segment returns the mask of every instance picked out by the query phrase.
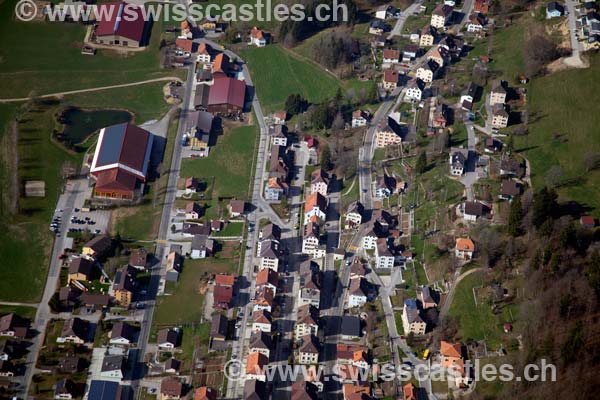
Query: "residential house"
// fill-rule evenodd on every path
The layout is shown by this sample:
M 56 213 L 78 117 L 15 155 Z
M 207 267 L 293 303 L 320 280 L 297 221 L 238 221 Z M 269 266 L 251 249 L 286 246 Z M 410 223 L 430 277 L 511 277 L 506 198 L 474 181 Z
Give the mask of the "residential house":
M 485 25 L 486 21 L 485 17 L 483 14 L 479 13 L 472 13 L 469 17 L 469 21 L 467 25 L 467 32 L 474 33 L 479 33 L 484 30 L 483 29 Z
M 450 152 L 450 159 L 449 164 L 450 170 L 450 174 L 454 176 L 462 176 L 465 172 L 466 165 L 468 158 L 468 150 L 460 148 L 453 148 Z
M 137 338 L 139 334 L 139 327 L 134 326 L 122 321 L 119 321 L 114 324 L 110 333 L 109 334 L 109 343 L 113 345 L 132 345 L 137 342 Z
M 356 316 L 345 315 L 341 317 L 340 334 L 342 340 L 354 340 L 360 338 L 362 330 L 361 327 L 361 322 L 360 318 Z
M 386 65 L 386 64 L 391 67 L 392 66 L 399 63 L 400 61 L 400 52 L 399 50 L 389 49 L 385 49 L 383 52 L 383 64 Z
M 117 382 L 106 380 L 91 380 L 89 391 L 87 395 L 89 400 L 124 400 L 126 397 L 126 393 L 122 390 L 122 386 Z
M 516 181 L 508 179 L 510 180 L 503 180 L 502 183 L 499 197 L 504 200 L 508 200 L 511 201 L 514 197 L 519 196 L 522 192 L 522 188 L 521 184 Z
M 241 216 L 245 211 L 245 202 L 242 200 L 233 199 L 229 202 L 228 207 L 228 211 L 231 217 L 235 218 Z
M 191 128 L 189 132 L 190 138 L 190 146 L 192 150 L 199 152 L 200 157 L 207 157 L 209 153 L 214 126 L 214 116 L 212 113 L 205 111 L 193 111 L 188 114 L 189 116 Z
M 262 354 L 269 358 L 271 351 L 273 348 L 272 337 L 268 334 L 262 331 L 259 330 L 252 332 L 249 342 L 248 351 L 249 353 L 253 353 L 257 352 Z
M 273 269 L 274 271 L 278 270 L 279 263 L 282 256 L 282 250 L 279 241 L 269 239 L 267 240 L 261 241 L 261 247 L 259 257 L 260 257 L 259 268 L 260 270 L 267 268 Z
M 376 267 L 382 269 L 386 269 L 393 268 L 395 260 L 394 256 L 391 252 L 388 245 L 386 238 L 382 238 L 377 240 L 377 246 L 375 249 L 376 263 Z
M 316 255 L 320 253 L 319 251 L 320 241 L 320 229 L 317 223 L 310 222 L 305 225 L 303 229 L 302 252 L 317 258 Z
M 449 58 L 449 52 L 446 47 L 440 44 L 430 52 L 426 59 L 429 61 L 434 61 L 440 68 L 444 66 Z
M 260 29 L 256 27 L 253 27 L 250 32 L 250 42 L 249 44 L 259 47 L 265 47 L 268 42 L 268 34 Z
M 455 242 L 455 256 L 460 259 L 468 260 L 472 259 L 475 251 L 475 245 L 473 241 L 469 238 L 457 238 Z
M 490 94 L 490 105 L 494 106 L 496 104 L 505 104 L 506 102 L 507 95 L 506 82 L 499 80 L 494 80 L 492 83 L 492 88 Z
M 591 229 L 595 228 L 596 222 L 594 217 L 590 215 L 585 215 L 580 217 L 580 225 L 585 228 L 590 229 Z
M 348 302 L 348 307 L 351 308 L 358 307 L 362 307 L 369 299 L 369 290 L 367 281 L 363 278 L 357 278 L 350 281 L 349 289 Z
M 316 270 L 311 269 L 310 265 L 314 263 L 310 260 L 307 260 L 300 265 L 300 286 L 297 306 L 300 307 L 306 305 L 312 305 L 318 308 L 320 305 L 321 290 L 320 292 L 320 276 L 318 266 Z M 305 267 L 308 263 L 308 268 Z
M 289 169 L 288 162 L 286 154 L 286 150 L 284 146 L 272 145 L 271 150 L 269 161 L 269 178 L 275 177 L 287 182 L 287 180 L 289 173 Z
M 80 295 L 82 294 L 82 290 L 79 289 L 72 286 L 64 286 L 59 289 L 59 299 L 61 306 L 66 309 L 71 309 L 78 303 Z
M 270 312 L 263 310 L 259 310 L 252 313 L 252 331 L 259 330 L 263 332 L 270 333 L 272 326 L 272 318 Z
M 306 335 L 301 338 L 301 344 L 298 349 L 298 353 L 296 359 L 296 361 L 300 364 L 306 365 L 317 364 L 318 362 L 320 347 L 318 339 L 313 335 Z
M 388 117 L 383 119 L 377 126 L 375 137 L 375 148 L 384 148 L 388 146 L 401 144 L 402 140 L 402 137 L 399 132 L 400 130 L 394 120 Z
M 471 222 L 475 222 L 479 218 L 488 216 L 491 210 L 491 209 L 487 204 L 477 201 L 467 201 L 462 204 L 463 217 L 465 221 Z
M 165 362 L 164 371 L 165 373 L 170 374 L 178 374 L 181 366 L 181 361 L 178 360 L 174 358 L 170 358 Z
M 212 49 L 208 44 L 204 43 L 200 43 L 198 46 L 196 54 L 196 60 L 198 63 L 205 64 L 209 64 L 211 61 L 211 55 Z
M 269 134 L 271 138 L 271 144 L 274 146 L 278 146 L 287 147 L 287 137 L 285 133 L 285 125 L 276 124 L 278 125 L 273 125 L 269 126 Z
M 167 255 L 166 273 L 165 280 L 172 282 L 177 282 L 182 269 L 182 258 L 179 252 L 172 251 Z
M 359 258 L 355 256 L 350 268 L 350 275 L 349 277 L 351 281 L 356 279 L 363 278 L 367 275 L 367 270 L 364 263 Z
M 475 12 L 486 14 L 489 12 L 489 8 L 491 4 L 492 0 L 475 0 L 474 9 Z
M 256 290 L 255 294 L 253 311 L 264 310 L 271 312 L 274 304 L 274 291 L 268 287 L 261 287 Z
M 387 69 L 384 72 L 382 83 L 383 89 L 388 90 L 392 90 L 397 88 L 399 81 L 399 73 L 397 70 Z
M 388 25 L 384 22 L 380 20 L 372 20 L 369 25 L 369 34 L 374 35 L 382 35 L 390 30 L 390 26 Z
M 181 231 L 184 237 L 192 238 L 196 235 L 205 235 L 207 236 L 211 234 L 211 228 L 209 224 L 194 223 L 184 222 Z M 177 252 L 181 254 L 181 249 L 178 249 Z
M 408 384 L 403 385 L 403 395 L 402 399 L 405 400 L 418 400 L 418 393 L 417 389 L 414 384 L 410 383 L 406 383 Z
M 185 38 L 177 38 L 175 42 L 175 54 L 178 56 L 188 58 L 197 53 L 198 47 L 198 43 L 194 42 L 193 40 Z
M 416 288 L 416 293 L 417 299 L 420 303 L 422 309 L 426 309 L 433 308 L 437 307 L 438 303 L 435 300 L 432 295 L 431 290 L 428 286 L 421 286 Z
M 312 218 L 316 218 L 317 222 L 325 221 L 326 217 L 327 205 L 327 199 L 320 193 L 316 192 L 309 195 L 305 198 L 304 209 L 304 225 L 311 221 Z
M 206 386 L 202 386 L 202 387 L 196 389 L 196 390 L 194 394 L 194 400 L 217 400 L 218 395 L 217 391 L 213 389 Z
M 507 159 L 503 159 L 500 163 L 500 176 L 520 176 L 522 172 L 522 167 L 520 162 L 513 160 Z
M 384 176 L 377 177 L 375 183 L 374 187 L 375 191 L 374 190 L 374 195 L 377 199 L 381 199 L 390 197 L 395 190 L 396 182 L 394 178 L 386 175 L 382 175 Z
M 452 374 L 457 387 L 466 387 L 470 382 L 469 374 L 465 366 L 465 360 L 462 351 L 462 347 L 460 343 L 453 343 L 442 341 L 440 343 L 441 367 L 449 370 Z
M 75 384 L 72 380 L 65 378 L 58 380 L 55 388 L 54 395 L 54 399 L 61 400 L 71 400 L 77 396 L 77 388 Z
M 271 268 L 267 268 L 260 270 L 257 274 L 255 282 L 255 287 L 258 288 L 267 287 L 271 289 L 275 295 L 276 294 L 279 282 L 279 274 Z
M 199 219 L 203 212 L 202 208 L 198 203 L 194 202 L 187 202 L 185 210 L 185 218 L 194 220 Z
M 116 271 L 113 286 L 113 293 L 116 303 L 124 307 L 130 307 L 137 289 L 137 282 L 133 268 L 129 266 L 124 266 Z
M 91 281 L 97 276 L 96 263 L 94 260 L 82 257 L 77 257 L 72 260 L 69 266 L 69 270 L 67 278 L 67 282 L 68 286 L 72 281 Z
M 354 229 L 358 228 L 361 224 L 364 213 L 364 206 L 359 201 L 355 201 L 350 203 L 347 209 L 345 217 L 345 222 L 344 229 Z
M 106 256 L 112 249 L 112 240 L 108 236 L 104 235 L 96 236 L 85 244 L 83 245 L 82 252 L 83 255 L 93 257 L 97 259 L 100 259 Z
M 193 259 L 202 259 L 208 257 L 213 253 L 214 249 L 214 242 L 211 238 L 210 240 L 207 235 L 194 235 L 191 245 L 191 252 L 190 257 Z
M 214 283 L 215 283 L 213 291 L 213 308 L 220 310 L 225 310 L 229 309 L 232 300 L 234 295 L 234 291 L 235 281 L 236 277 L 234 275 L 222 274 L 218 274 L 215 276 Z
M 106 294 L 86 292 L 83 292 L 79 298 L 81 304 L 93 310 L 100 309 L 105 309 L 109 307 L 112 303 L 113 299 L 110 295 Z
M 509 119 L 509 115 L 505 108 L 504 104 L 498 104 L 493 104 L 492 115 L 492 127 L 499 129 L 506 128 L 508 125 Z
M 415 299 L 406 299 L 403 306 L 402 319 L 403 327 L 405 334 L 413 333 L 415 335 L 421 335 L 425 334 L 426 328 L 426 324 L 420 316 L 418 307 Z
M 453 13 L 453 7 L 443 4 L 439 4 L 432 12 L 431 20 L 430 25 L 438 29 L 443 29 L 447 23 L 449 23 Z
M 18 342 L 10 340 L 2 339 L 0 342 L 0 361 L 7 361 L 13 358 L 18 351 L 19 346 Z
M 312 305 L 306 305 L 298 307 L 297 316 L 297 320 L 294 328 L 295 330 L 295 337 L 300 338 L 306 335 L 316 335 L 318 330 L 319 316 L 319 310 Z
M 435 129 L 442 128 L 446 128 L 448 121 L 448 107 L 444 104 L 439 104 L 432 110 L 431 127 Z
M 323 169 L 319 168 L 312 172 L 311 175 L 310 186 L 311 194 L 318 193 L 323 196 L 327 196 L 328 189 L 330 178 L 328 174 Z
M 435 28 L 434 27 L 430 25 L 426 25 L 420 30 L 419 45 L 421 47 L 428 47 L 433 46 L 437 36 L 437 32 Z
M 104 379 L 116 380 L 120 381 L 123 379 L 126 362 L 125 356 L 121 355 L 105 355 L 102 362 L 100 373 L 100 377 Z
M 266 387 L 265 382 L 259 380 L 253 379 L 246 379 L 245 383 L 244 381 L 243 398 L 245 400 L 267 400 L 269 396 L 268 396 Z
M 418 78 L 413 78 L 409 80 L 406 86 L 405 98 L 410 101 L 414 102 L 418 102 L 422 100 L 423 93 L 425 86 L 424 82 Z
M 371 229 L 363 236 L 362 241 L 362 247 L 366 250 L 372 250 L 376 248 L 377 246 L 378 235 L 376 231 L 375 225 L 371 225 Z
M 492 137 L 487 137 L 485 143 L 485 147 L 484 151 L 487 153 L 496 153 L 502 150 L 503 146 L 502 142 L 499 141 Z
M 158 331 L 157 338 L 157 345 L 160 350 L 171 350 L 179 346 L 179 340 L 180 340 L 178 331 L 174 329 L 170 329 L 166 328 Z
M 406 45 L 403 49 L 403 57 L 402 61 L 405 63 L 411 62 L 411 61 L 415 60 L 419 51 L 418 47 L 414 45 Z
M 262 381 L 265 381 L 266 376 L 265 374 L 265 370 L 269 363 L 269 359 L 263 354 L 259 352 L 255 352 L 248 355 L 246 363 L 246 379 L 254 379 Z
M 560 17 L 564 15 L 565 11 L 564 6 L 559 3 L 555 1 L 551 1 L 553 2 L 548 2 L 546 6 L 546 19 L 548 19 Z
M 322 383 L 318 381 L 318 377 L 315 376 L 315 374 L 308 374 L 303 378 L 306 380 L 299 380 L 293 383 L 291 389 L 291 400 L 318 400 L 318 392 L 322 390 Z M 319 389 L 319 383 L 321 383 L 321 389 Z M 311 370 L 312 369 L 308 369 L 307 372 Z
M 257 254 L 260 255 L 262 242 L 264 242 L 268 240 L 272 240 L 278 242 L 281 240 L 281 229 L 277 224 L 269 223 L 262 228 L 259 233 L 259 241 L 257 245 Z
M 224 315 L 219 313 L 213 315 L 211 320 L 210 337 L 212 340 L 219 341 L 223 341 L 227 340 L 228 335 L 228 331 L 229 319 Z
M 173 378 L 166 378 L 161 381 L 159 396 L 159 400 L 177 400 L 181 399 L 184 393 L 184 388 L 182 382 L 177 379 Z
M 352 114 L 352 128 L 362 127 L 367 125 L 369 118 L 370 120 L 370 116 L 367 112 L 360 110 L 355 110 Z
M 273 123 L 278 124 L 285 124 L 285 123 L 287 119 L 287 112 L 284 110 L 280 110 L 273 113 Z
M 379 6 L 375 12 L 375 18 L 382 20 L 385 20 L 392 17 L 392 11 L 393 7 L 392 7 L 388 4 L 384 5 Z
M 423 66 L 418 68 L 416 74 L 416 78 L 421 80 L 426 83 L 431 83 L 434 79 L 436 75 L 439 70 L 439 65 L 435 60 L 430 60 Z
M 19 339 L 23 339 L 27 337 L 29 326 L 29 322 L 18 315 L 14 313 L 10 313 L 0 317 L 0 336 L 6 336 L 13 337 Z
M 264 192 L 265 200 L 270 201 L 280 201 L 283 197 L 287 195 L 289 189 L 289 185 L 281 179 L 276 177 L 269 178 Z
M 90 325 L 89 321 L 82 319 L 78 317 L 74 317 L 67 320 L 64 324 L 60 334 L 56 339 L 56 343 L 66 343 L 83 344 L 89 341 L 90 337 Z

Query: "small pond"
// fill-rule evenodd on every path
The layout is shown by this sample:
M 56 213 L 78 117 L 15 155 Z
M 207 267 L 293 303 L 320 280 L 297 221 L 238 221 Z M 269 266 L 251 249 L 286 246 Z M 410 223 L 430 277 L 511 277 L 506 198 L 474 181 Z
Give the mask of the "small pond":
M 69 107 L 62 112 L 57 121 L 65 126 L 60 139 L 64 142 L 69 142 L 72 144 L 77 144 L 82 142 L 90 135 L 99 129 L 108 126 L 125 122 L 130 122 L 132 119 L 132 114 L 126 111 L 120 110 L 112 110 L 108 109 L 88 111 L 73 107 Z

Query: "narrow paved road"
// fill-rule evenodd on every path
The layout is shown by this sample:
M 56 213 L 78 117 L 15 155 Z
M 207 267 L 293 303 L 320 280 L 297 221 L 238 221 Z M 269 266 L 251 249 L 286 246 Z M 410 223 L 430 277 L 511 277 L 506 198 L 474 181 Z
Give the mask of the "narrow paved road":
M 39 99 L 56 97 L 69 95 L 90 92 L 106 90 L 120 88 L 136 86 L 152 83 L 164 81 L 181 81 L 181 79 L 177 77 L 162 77 L 153 79 L 129 83 L 83 89 L 74 90 L 41 95 L 34 97 Z M 33 99 L 30 97 L 24 97 L 20 98 L 14 98 L 0 99 L 0 103 L 22 102 L 27 101 Z

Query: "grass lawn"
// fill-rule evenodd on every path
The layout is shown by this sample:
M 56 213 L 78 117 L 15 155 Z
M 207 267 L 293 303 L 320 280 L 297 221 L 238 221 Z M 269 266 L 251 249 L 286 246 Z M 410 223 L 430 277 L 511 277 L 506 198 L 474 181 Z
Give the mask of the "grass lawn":
M 241 57 L 246 61 L 251 72 L 253 81 L 256 86 L 257 95 L 266 111 L 271 111 L 283 108 L 285 101 L 289 94 L 299 93 L 310 102 L 317 103 L 334 96 L 339 87 L 339 82 L 333 77 L 312 64 L 295 57 L 289 52 L 276 45 L 271 45 L 267 47 L 243 51 Z
M 490 64 L 490 69 L 501 74 L 501 77 L 509 82 L 514 82 L 516 76 L 524 73 L 523 46 L 527 26 L 530 22 L 528 16 L 523 16 L 515 18 L 513 24 L 508 27 L 499 28 L 494 30 L 492 41 L 492 47 L 490 56 L 492 60 Z
M 258 133 L 257 125 L 248 125 L 225 130 L 224 134 L 218 137 L 217 142 L 207 158 L 187 158 L 182 161 L 181 177 L 185 178 L 193 176 L 199 179 L 203 179 L 209 182 L 214 182 L 212 189 L 212 199 L 234 197 L 245 199 L 247 195 L 255 148 L 255 143 Z
M 584 161 L 586 153 L 600 152 L 600 136 L 597 131 L 600 121 L 597 105 L 600 100 L 600 81 L 598 77 L 600 73 L 600 57 L 596 55 L 591 58 L 591 67 L 587 69 L 560 72 L 546 77 L 532 80 L 528 92 L 530 112 L 529 134 L 525 136 L 515 136 L 515 147 L 531 161 L 533 186 L 538 189 L 545 184 L 546 171 L 558 164 L 564 172 L 565 178 L 571 182 L 558 190 L 562 200 L 575 200 L 585 207 L 594 209 L 593 214 L 600 218 L 600 170 L 586 172 Z
M 118 53 L 107 50 L 101 50 L 94 56 L 82 55 L 80 51 L 87 28 L 83 25 L 74 23 L 22 22 L 13 17 L 16 0 L 7 0 L 0 3 L 0 61 L 0 78 L 3 83 L 0 97 L 25 97 L 33 90 L 41 94 L 138 81 L 182 73 L 178 71 L 160 69 L 159 46 L 163 22 L 154 23 L 150 40 L 150 46 L 145 51 L 125 53 Z
M 183 267 L 183 271 L 174 287 L 174 291 L 172 295 L 166 295 L 158 298 L 156 311 L 154 315 L 153 324 L 158 326 L 163 325 L 176 325 L 182 323 L 200 322 L 203 309 L 205 291 L 207 282 L 211 274 L 218 273 L 232 273 L 236 271 L 237 264 L 230 259 L 225 260 L 221 259 L 207 258 L 208 259 L 196 260 L 185 259 Z
M 497 347 L 500 342 L 501 328 L 501 323 L 493 313 L 490 305 L 478 298 L 478 303 L 476 308 L 473 293 L 473 288 L 481 286 L 485 281 L 485 272 L 476 272 L 467 276 L 461 281 L 456 289 L 453 301 L 449 310 L 449 315 L 459 318 L 459 334 L 463 342 L 470 339 L 477 340 L 486 340 L 489 347 L 493 349 Z
M 15 313 L 21 317 L 26 318 L 32 320 L 35 318 L 36 311 L 37 309 L 33 307 L 15 306 L 0 305 L 0 315 L 3 315 L 11 313 Z
M 243 232 L 243 228 L 244 226 L 243 222 L 230 222 L 222 231 L 213 233 L 212 235 L 214 236 L 221 237 L 235 237 L 242 236 Z

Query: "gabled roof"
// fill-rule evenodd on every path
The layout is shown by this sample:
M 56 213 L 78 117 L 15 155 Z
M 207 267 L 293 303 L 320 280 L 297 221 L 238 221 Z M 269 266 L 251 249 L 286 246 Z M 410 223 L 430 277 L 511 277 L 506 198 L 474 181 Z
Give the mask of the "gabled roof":
M 157 342 L 159 345 L 165 343 L 170 343 L 176 346 L 178 343 L 179 337 L 178 332 L 172 329 L 163 329 L 158 332 L 157 337 Z
M 384 79 L 383 77 L 384 82 L 391 83 L 398 83 L 399 79 L 399 72 L 395 70 L 387 69 L 384 72 Z
M 110 335 L 111 339 L 124 338 L 132 342 L 136 340 L 136 336 L 139 328 L 133 326 L 125 322 L 119 321 L 114 324 Z
M 98 9 L 96 13 L 97 25 L 95 32 L 96 36 L 102 36 L 117 35 L 139 42 L 142 40 L 145 26 L 144 14 L 142 8 L 137 5 L 124 2 L 115 2 L 113 3 L 101 3 L 97 5 Z
M 299 348 L 299 352 L 317 354 L 319 353 L 319 347 L 320 349 L 319 343 L 316 337 L 312 335 L 306 335 L 302 337 L 302 343 Z
M 475 246 L 473 242 L 470 238 L 457 238 L 455 244 L 455 245 L 458 250 L 464 251 L 468 251 L 472 252 L 475 250 Z
M 61 333 L 61 337 L 74 336 L 78 337 L 82 340 L 87 341 L 89 334 L 89 322 L 78 317 L 74 317 L 66 321 L 63 326 Z
M 265 382 L 252 379 L 248 379 L 250 380 L 246 380 L 244 384 L 243 397 L 244 400 L 266 400 L 268 396 L 267 397 L 267 392 Z
M 272 318 L 270 313 L 266 310 L 260 310 L 253 312 L 252 317 L 253 324 L 254 323 L 271 324 L 272 322 Z
M 462 353 L 461 344 L 459 343 L 452 343 L 444 341 L 440 341 L 440 352 L 443 356 L 447 357 L 462 358 Z
M 215 276 L 215 283 L 216 285 L 227 286 L 233 286 L 235 283 L 236 276 L 231 274 L 218 274 L 216 275 Z
M 98 235 L 86 243 L 85 243 L 83 247 L 92 249 L 94 252 L 102 254 L 109 251 L 112 246 L 112 240 L 108 236 L 104 235 Z
M 266 349 L 271 350 L 273 346 L 272 345 L 272 340 L 271 336 L 262 331 L 256 331 L 251 334 L 249 345 L 249 349 Z
M 90 173 L 94 175 L 102 171 L 117 168 L 132 175 L 138 179 L 145 180 L 149 163 L 153 137 L 149 132 L 130 123 L 124 123 L 102 128 L 100 134 L 90 169 Z
M 304 207 L 305 213 L 311 211 L 314 207 L 319 208 L 320 211 L 325 212 L 327 205 L 327 199 L 319 193 L 314 193 L 307 196 L 305 200 L 305 203 Z
M 213 85 L 211 87 L 209 93 L 207 106 L 227 104 L 243 109 L 245 100 L 245 92 L 246 86 L 244 81 L 224 76 L 215 76 Z
M 264 354 L 257 352 L 248 355 L 247 359 L 246 368 L 246 374 L 259 374 L 263 372 L 265 367 L 268 365 L 269 361 L 267 357 Z
M 256 286 L 260 286 L 266 284 L 270 284 L 277 287 L 279 280 L 278 273 L 270 268 L 265 268 L 257 273 L 255 284 Z
M 170 396 L 176 397 L 180 397 L 183 393 L 183 384 L 179 380 L 172 378 L 167 378 L 162 380 L 160 388 L 160 393 Z
M 319 311 L 317 308 L 310 304 L 306 304 L 298 308 L 297 317 L 297 323 L 302 323 L 310 325 L 318 325 Z
M 281 257 L 281 251 L 280 246 L 278 241 L 272 240 L 261 240 L 261 245 L 260 258 L 269 258 L 273 259 Z
M 69 274 L 81 274 L 85 275 L 86 279 L 90 277 L 95 267 L 95 262 L 92 260 L 83 257 L 79 257 L 72 260 L 69 266 Z
M 275 224 L 271 223 L 268 223 L 270 224 L 264 226 L 261 231 L 261 240 L 269 240 L 267 239 L 276 240 L 280 240 L 281 238 L 281 230 L 279 226 Z

